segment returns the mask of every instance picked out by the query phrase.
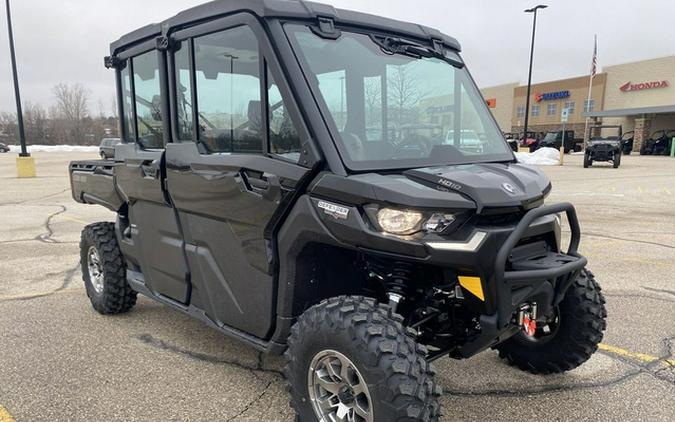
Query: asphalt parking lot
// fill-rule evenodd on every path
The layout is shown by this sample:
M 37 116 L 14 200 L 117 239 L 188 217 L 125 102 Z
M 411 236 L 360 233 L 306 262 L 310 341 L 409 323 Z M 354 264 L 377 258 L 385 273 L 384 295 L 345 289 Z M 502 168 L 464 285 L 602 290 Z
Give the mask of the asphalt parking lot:
M 95 153 L 36 153 L 37 179 L 15 179 L 15 154 L 0 154 L 0 421 L 193 420 L 292 421 L 281 371 L 282 359 L 263 355 L 179 313 L 142 297 L 130 314 L 102 317 L 91 308 L 83 288 L 79 266 L 78 240 L 82 226 L 95 221 L 113 220 L 113 214 L 101 207 L 77 204 L 71 199 L 67 175 L 67 161 L 97 157 Z M 542 377 L 523 373 L 502 363 L 494 351 L 485 352 L 467 361 L 438 360 L 437 365 L 443 396 L 445 420 L 674 420 L 675 400 L 675 158 L 624 156 L 620 169 L 599 165 L 583 170 L 580 155 L 566 157 L 565 167 L 542 167 L 553 181 L 553 191 L 547 202 L 572 201 L 577 207 L 583 230 L 581 249 L 607 297 L 608 327 L 601 349 L 587 364 L 566 374 Z

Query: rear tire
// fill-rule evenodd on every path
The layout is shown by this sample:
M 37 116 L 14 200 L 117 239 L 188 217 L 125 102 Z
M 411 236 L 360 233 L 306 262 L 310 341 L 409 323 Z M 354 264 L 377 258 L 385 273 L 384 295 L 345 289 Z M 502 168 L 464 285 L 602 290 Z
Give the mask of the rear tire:
M 113 222 L 99 222 L 85 227 L 82 232 L 80 245 L 82 274 L 87 294 L 94 309 L 102 314 L 117 314 L 127 312 L 136 304 L 137 294 L 129 285 L 126 278 L 126 266 L 118 245 Z
M 292 328 L 285 354 L 287 361 L 285 372 L 291 391 L 291 406 L 297 413 L 299 421 L 307 422 L 337 417 L 337 409 L 358 414 L 353 420 L 366 420 L 363 415 L 370 415 L 373 421 L 438 421 L 440 417 L 439 397 L 442 392 L 434 380 L 435 371 L 425 358 L 426 348 L 417 344 L 402 325 L 403 318 L 385 305 L 378 304 L 372 299 L 356 296 L 341 296 L 325 300 L 304 312 Z M 327 410 L 321 407 L 321 403 L 326 403 Z
M 557 326 L 552 334 L 538 339 L 529 337 L 522 331 L 495 347 L 498 351 L 501 358 L 505 359 L 508 364 L 535 374 L 543 374 L 560 373 L 574 369 L 589 359 L 596 350 L 603 337 L 603 332 L 606 327 L 606 316 L 605 301 L 600 288 L 590 271 L 584 269 L 569 288 L 563 299 L 558 306 L 558 317 Z
M 621 154 L 618 154 L 618 153 L 614 155 L 613 162 L 613 166 L 614 168 L 618 168 L 620 166 L 621 160 Z

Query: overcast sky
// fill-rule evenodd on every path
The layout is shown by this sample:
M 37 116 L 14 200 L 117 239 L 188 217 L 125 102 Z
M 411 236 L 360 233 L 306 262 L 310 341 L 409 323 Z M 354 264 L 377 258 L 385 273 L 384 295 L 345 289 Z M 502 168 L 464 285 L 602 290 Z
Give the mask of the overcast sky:
M 49 105 L 53 102 L 52 87 L 59 82 L 84 84 L 92 91 L 91 110 L 97 114 L 100 103 L 108 115 L 114 90 L 112 73 L 103 67 L 103 57 L 108 51 L 109 43 L 125 33 L 151 22 L 160 21 L 186 8 L 202 3 L 197 0 L 12 0 L 14 30 L 23 100 Z M 599 66 L 610 65 L 675 54 L 675 31 L 669 22 L 675 15 L 675 0 L 549 0 L 549 8 L 539 12 L 533 78 L 535 82 L 588 74 L 592 53 L 593 34 L 597 32 L 599 41 Z M 463 46 L 463 55 L 479 86 L 484 87 L 512 82 L 526 83 L 532 15 L 523 13 L 524 9 L 538 4 L 535 0 L 332 0 L 333 6 L 353 9 L 393 18 L 412 21 L 436 28 L 458 39 Z M 3 0 L 0 5 L 0 111 L 15 110 Z

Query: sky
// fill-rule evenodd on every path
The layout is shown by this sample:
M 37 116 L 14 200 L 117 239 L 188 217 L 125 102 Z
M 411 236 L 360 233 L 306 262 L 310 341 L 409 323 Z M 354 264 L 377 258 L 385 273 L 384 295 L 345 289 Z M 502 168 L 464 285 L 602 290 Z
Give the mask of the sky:
M 96 115 L 100 111 L 110 115 L 114 89 L 113 73 L 103 67 L 103 57 L 109 52 L 109 44 L 124 34 L 149 23 L 159 21 L 204 1 L 193 0 L 11 0 L 17 59 L 23 100 L 50 106 L 54 101 L 52 90 L 57 83 L 81 83 L 91 90 L 90 110 Z M 668 26 L 667 20 L 675 14 L 675 0 L 540 0 L 550 7 L 538 13 L 533 83 L 588 74 L 590 69 L 594 34 L 598 34 L 598 61 L 600 67 L 675 54 L 675 30 Z M 437 29 L 458 39 L 462 45 L 464 59 L 480 88 L 513 82 L 526 83 L 533 16 L 522 11 L 539 3 L 533 0 L 331 0 L 326 2 L 335 6 L 423 24 Z M 15 109 L 4 6 L 4 0 L 0 8 L 0 111 L 11 111 Z

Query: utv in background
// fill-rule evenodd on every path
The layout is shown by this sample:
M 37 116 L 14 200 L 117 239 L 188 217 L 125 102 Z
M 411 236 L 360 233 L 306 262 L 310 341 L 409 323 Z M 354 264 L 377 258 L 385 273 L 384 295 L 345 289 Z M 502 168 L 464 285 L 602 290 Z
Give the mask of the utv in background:
M 291 402 L 301 421 L 438 421 L 440 388 L 431 361 L 449 356 L 460 360 L 494 347 L 507 363 L 537 374 L 559 373 L 582 365 L 596 350 L 605 330 L 605 301 L 584 257 L 579 254 L 580 228 L 574 207 L 568 203 L 543 205 L 552 185 L 543 172 L 517 162 L 467 70 L 457 40 L 430 28 L 310 2 L 266 0 L 220 0 L 192 8 L 158 24 L 146 26 L 115 41 L 105 63 L 115 71 L 122 143 L 115 146 L 114 160 L 73 161 L 69 166 L 74 201 L 101 205 L 115 212 L 117 221 L 92 224 L 83 229 L 80 246 L 83 278 L 92 306 L 103 315 L 131 311 L 138 292 L 195 318 L 259 350 L 286 356 Z M 407 72 L 412 101 L 402 107 L 389 96 L 402 72 Z M 561 214 L 566 214 L 572 239 L 566 248 L 561 245 Z
M 642 144 L 640 151 L 640 155 L 669 155 L 671 150 L 671 145 L 673 137 L 675 137 L 675 130 L 659 130 L 654 132 L 648 140 Z
M 593 162 L 612 162 L 614 168 L 618 168 L 621 162 L 622 148 L 621 138 L 622 138 L 622 125 L 594 125 L 589 127 L 589 140 L 586 147 L 583 164 L 585 169 L 593 165 Z M 618 131 L 618 135 L 614 136 L 602 136 L 602 132 L 605 129 Z M 595 131 L 599 131 L 601 135 L 592 137 L 590 135 Z
M 633 149 L 634 141 L 634 131 L 629 131 L 624 133 L 621 137 L 622 149 L 622 153 L 625 155 L 630 155 Z
M 546 134 L 539 144 L 539 148 L 547 147 L 552 148 L 559 150 L 562 145 L 563 141 L 563 131 L 554 131 L 546 133 Z M 573 151 L 581 151 L 581 145 L 578 144 L 574 137 L 574 130 L 566 130 L 564 134 L 564 153 L 569 153 Z
M 517 152 L 520 144 L 520 142 L 518 139 L 518 134 L 516 133 L 504 133 L 504 136 L 512 151 Z

